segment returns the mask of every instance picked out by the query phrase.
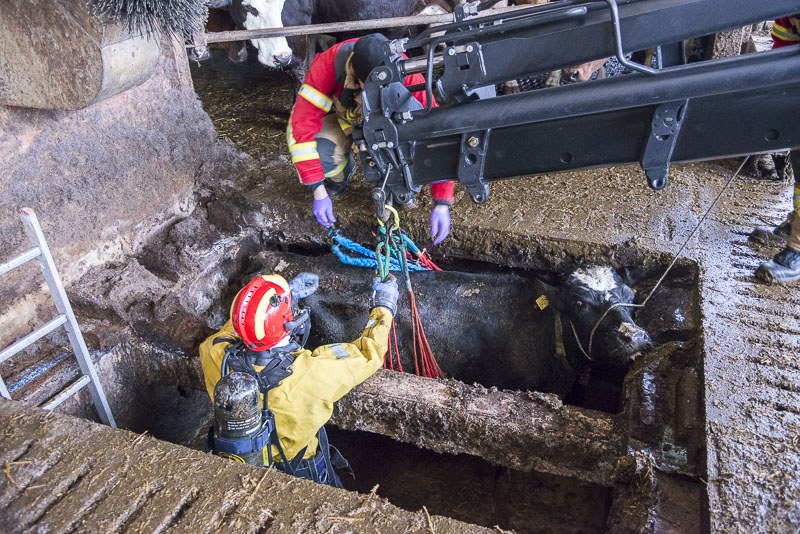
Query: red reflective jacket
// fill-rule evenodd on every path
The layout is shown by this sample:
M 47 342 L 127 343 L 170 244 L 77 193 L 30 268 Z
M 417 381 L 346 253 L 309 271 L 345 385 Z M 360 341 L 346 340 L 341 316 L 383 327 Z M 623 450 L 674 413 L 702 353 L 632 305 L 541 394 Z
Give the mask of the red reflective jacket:
M 315 137 L 322 127 L 322 119 L 332 108 L 344 88 L 341 71 L 337 79 L 336 65 L 338 52 L 349 53 L 341 48 L 345 45 L 358 39 L 352 39 L 335 45 L 326 51 L 316 56 L 309 69 L 292 110 L 289 125 L 288 139 L 293 162 L 297 168 L 301 183 L 308 185 L 314 184 L 323 180 L 324 174 L 316 147 Z M 431 183 L 431 195 L 437 203 L 451 204 L 453 200 L 454 183 L 450 181 Z M 422 74 L 412 74 L 405 78 L 404 83 L 406 87 L 426 82 Z M 418 91 L 412 94 L 424 107 L 427 101 L 425 91 Z M 347 58 L 339 57 L 340 71 Z M 433 106 L 438 106 L 434 99 Z
M 773 29 L 771 34 L 773 41 L 773 48 L 777 48 L 800 43 L 800 14 L 790 17 L 779 18 L 774 21 Z

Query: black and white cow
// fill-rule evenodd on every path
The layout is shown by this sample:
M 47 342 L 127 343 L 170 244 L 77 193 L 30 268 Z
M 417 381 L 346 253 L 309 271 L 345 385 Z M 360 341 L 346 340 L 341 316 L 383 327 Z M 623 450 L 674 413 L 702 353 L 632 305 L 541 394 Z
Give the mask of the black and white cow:
M 610 267 L 593 265 L 572 271 L 563 284 L 557 287 L 538 281 L 538 287 L 548 302 L 561 317 L 554 320 L 561 321 L 563 349 L 572 361 L 582 361 L 591 367 L 624 367 L 636 355 L 652 343 L 647 332 L 635 324 L 632 313 L 633 307 L 624 305 L 634 303 L 635 295 L 628 281 L 624 281 L 620 275 Z
M 205 26 L 205 32 L 210 33 L 237 30 L 237 28 L 229 11 L 232 0 L 205 0 L 205 4 L 208 9 L 208 15 Z M 247 47 L 245 41 L 220 42 L 213 46 L 224 49 L 228 58 L 235 63 L 241 63 L 247 60 Z M 188 52 L 189 59 L 198 63 L 206 60 L 211 57 L 209 50 L 201 36 L 195 36 Z
M 434 14 L 452 11 L 452 0 L 232 0 L 231 12 L 237 25 L 245 29 L 258 29 L 375 19 L 390 17 L 399 17 L 420 14 Z M 258 51 L 258 60 L 268 67 L 276 69 L 302 70 L 307 60 L 307 46 L 305 37 L 279 37 L 255 39 L 250 41 Z M 390 37 L 399 37 L 404 31 L 395 29 L 384 32 Z M 339 33 L 336 37 L 343 39 L 355 36 L 354 34 Z

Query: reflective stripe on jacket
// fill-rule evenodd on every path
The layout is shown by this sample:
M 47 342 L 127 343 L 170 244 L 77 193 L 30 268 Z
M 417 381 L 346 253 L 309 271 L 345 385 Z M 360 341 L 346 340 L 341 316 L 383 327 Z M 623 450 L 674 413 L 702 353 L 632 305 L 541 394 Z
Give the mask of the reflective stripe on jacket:
M 304 459 L 315 457 L 317 449 L 317 432 L 332 416 L 334 403 L 356 386 L 376 372 L 383 364 L 385 354 L 388 349 L 388 338 L 392 320 L 391 312 L 384 307 L 377 307 L 372 310 L 366 327 L 359 338 L 350 343 L 340 343 L 321 346 L 312 352 L 305 349 L 296 352 L 291 374 L 268 392 L 268 406 L 275 416 L 275 424 L 281 445 L 288 459 L 292 459 L 306 446 Z M 214 387 L 220 378 L 220 366 L 228 343 L 213 343 L 217 337 L 237 337 L 229 320 L 222 329 L 205 340 L 199 348 L 200 357 L 206 388 L 213 402 Z M 278 461 L 280 457 L 276 447 L 272 445 L 272 457 Z M 257 372 L 263 367 L 255 367 Z
M 772 32 L 773 48 L 777 48 L 789 45 L 800 43 L 800 15 L 795 15 L 797 16 L 780 18 L 774 21 Z

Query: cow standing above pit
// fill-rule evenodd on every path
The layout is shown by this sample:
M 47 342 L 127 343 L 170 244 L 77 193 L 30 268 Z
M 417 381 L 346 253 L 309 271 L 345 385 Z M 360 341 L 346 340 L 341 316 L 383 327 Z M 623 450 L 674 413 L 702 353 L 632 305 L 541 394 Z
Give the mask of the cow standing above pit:
M 450 0 L 232 0 L 230 9 L 235 22 L 240 27 L 248 30 L 355 21 L 438 13 L 451 12 L 454 2 Z M 255 39 L 250 41 L 258 51 L 258 60 L 269 68 L 289 71 L 299 87 L 315 51 L 307 51 L 308 44 L 304 36 L 291 37 L 275 37 Z M 407 27 L 386 32 L 390 38 L 397 38 L 408 32 Z M 342 40 L 362 35 L 356 32 L 336 34 Z

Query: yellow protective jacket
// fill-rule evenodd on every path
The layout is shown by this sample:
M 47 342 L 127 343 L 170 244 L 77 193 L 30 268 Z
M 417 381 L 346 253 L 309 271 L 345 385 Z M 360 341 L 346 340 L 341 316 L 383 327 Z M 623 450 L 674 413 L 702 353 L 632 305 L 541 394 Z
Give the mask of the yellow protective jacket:
M 372 308 L 369 320 L 360 338 L 350 343 L 341 343 L 321 346 L 312 352 L 304 348 L 295 353 L 296 358 L 291 367 L 292 373 L 268 392 L 268 407 L 275 417 L 275 424 L 280 443 L 288 460 L 292 460 L 306 446 L 305 459 L 314 457 L 317 450 L 317 432 L 332 417 L 333 403 L 376 372 L 383 364 L 385 354 L 388 349 L 388 338 L 392 320 L 392 313 L 384 307 Z M 213 402 L 214 387 L 220 378 L 220 367 L 228 342 L 213 343 L 217 337 L 238 338 L 229 320 L 222 329 L 205 340 L 199 350 L 206 388 Z M 273 459 L 281 460 L 277 449 L 273 444 L 272 451 Z M 259 371 L 264 368 L 256 366 L 254 370 Z M 265 453 L 264 462 L 268 461 Z

